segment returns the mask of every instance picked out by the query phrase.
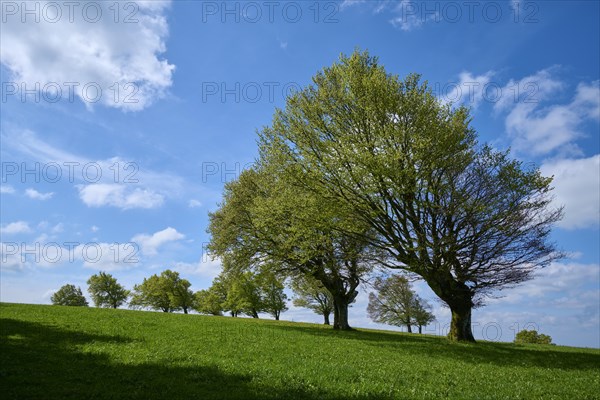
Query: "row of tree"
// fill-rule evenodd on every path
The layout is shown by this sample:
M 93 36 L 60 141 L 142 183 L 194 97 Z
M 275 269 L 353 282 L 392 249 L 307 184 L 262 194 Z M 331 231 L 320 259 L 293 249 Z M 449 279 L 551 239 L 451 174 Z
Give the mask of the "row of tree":
M 288 310 L 284 282 L 269 271 L 257 275 L 249 271 L 234 274 L 230 268 L 228 273 L 222 272 L 214 281 L 210 288 L 192 293 L 190 281 L 180 277 L 178 271 L 166 270 L 159 275 L 153 275 L 134 287 L 133 291 L 128 291 L 110 274 L 103 272 L 91 276 L 88 280 L 88 290 L 96 307 L 118 308 L 129 300 L 129 307 L 136 309 L 150 309 L 166 312 L 182 311 L 186 314 L 192 309 L 200 313 L 219 316 L 227 312 L 233 317 L 243 314 L 256 318 L 262 313 L 268 313 L 279 321 L 281 313 Z M 434 320 L 430 305 L 414 292 L 406 278 L 394 275 L 386 279 L 376 278 L 374 284 L 375 292 L 369 294 L 368 315 L 376 322 L 398 326 L 406 326 L 410 333 L 412 325 L 418 326 L 420 334 L 423 327 Z M 330 316 L 334 309 L 333 296 L 318 280 L 308 277 L 292 282 L 291 287 L 294 293 L 293 302 L 295 306 L 310 309 L 324 318 L 324 324 L 330 325 Z M 54 305 L 87 306 L 87 301 L 80 288 L 70 284 L 66 284 L 53 294 L 51 299 Z

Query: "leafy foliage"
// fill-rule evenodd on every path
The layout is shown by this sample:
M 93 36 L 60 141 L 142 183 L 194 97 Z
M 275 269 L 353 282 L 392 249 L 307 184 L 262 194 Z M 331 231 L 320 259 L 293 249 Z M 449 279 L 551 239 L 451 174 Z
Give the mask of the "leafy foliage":
M 313 79 L 313 84 L 290 96 L 284 109 L 276 111 L 271 126 L 261 132 L 259 153 L 272 166 L 271 170 L 294 176 L 290 180 L 351 215 L 367 227 L 363 236 L 368 244 L 386 253 L 379 261 L 390 268 L 402 269 L 424 279 L 439 298 L 450 307 L 452 314 L 450 337 L 455 340 L 474 341 L 471 329 L 471 309 L 482 304 L 485 297 L 494 291 L 531 279 L 533 271 L 561 257 L 550 237 L 551 226 L 562 217 L 562 210 L 551 208 L 551 178 L 542 177 L 538 168 L 529 166 L 487 146 L 479 146 L 468 109 L 441 103 L 418 75 L 412 74 L 401 80 L 396 76 L 388 74 L 375 57 L 358 51 L 318 73 Z M 360 233 L 340 225 L 337 231 Z M 313 212 L 316 218 L 324 213 L 319 209 Z
M 221 296 L 214 287 L 214 285 L 208 289 L 197 291 L 194 296 L 195 296 L 193 308 L 198 312 L 202 314 L 207 314 L 217 316 L 223 316 L 223 304 L 226 297 Z
M 316 279 L 309 277 L 300 277 L 293 281 L 291 287 L 295 294 L 293 300 L 293 304 L 297 307 L 307 308 L 324 317 L 324 325 L 330 325 L 330 315 L 334 310 L 333 298 L 330 292 Z
M 187 314 L 193 303 L 194 299 L 194 294 L 189 288 L 192 283 L 179 277 L 179 273 L 171 270 L 165 270 L 159 276 L 155 274 L 148 278 L 144 278 L 143 283 L 134 286 L 134 291 L 130 303 L 130 307 L 135 308 L 148 308 L 158 310 L 165 312 L 172 312 L 178 310 L 182 310 Z
M 349 329 L 347 314 L 348 305 L 352 303 L 358 294 L 357 288 L 361 280 L 372 268 L 370 251 L 366 242 L 361 236 L 342 233 L 341 225 L 346 229 L 359 231 L 364 235 L 364 226 L 355 223 L 343 209 L 295 185 L 285 176 L 274 175 L 273 165 L 266 161 L 258 167 L 244 171 L 236 181 L 229 182 L 225 187 L 224 200 L 219 209 L 210 215 L 210 227 L 211 239 L 209 250 L 241 271 L 256 270 L 260 273 L 271 271 L 279 275 L 293 279 L 300 277 L 311 277 L 321 282 L 334 297 L 334 328 Z M 232 294 L 229 289 L 227 307 L 231 308 L 244 298 L 240 293 L 239 283 Z
M 287 303 L 288 298 L 284 291 L 285 288 L 284 283 L 280 278 L 279 280 L 274 272 L 266 271 L 259 276 L 259 283 L 262 294 L 262 305 L 263 310 L 273 316 L 275 320 L 279 320 L 281 313 L 288 310 Z
M 520 344 L 552 344 L 552 338 L 549 336 L 544 334 L 540 334 L 535 330 L 522 330 L 516 334 L 514 342 Z
M 112 275 L 105 272 L 100 272 L 92 276 L 87 280 L 88 290 L 96 307 L 104 307 L 117 308 L 125 303 L 129 295 L 129 291 L 119 284 L 116 279 Z
M 86 299 L 83 295 L 81 289 L 71 284 L 66 284 L 51 296 L 51 300 L 54 305 L 73 306 L 88 306 L 88 303 Z

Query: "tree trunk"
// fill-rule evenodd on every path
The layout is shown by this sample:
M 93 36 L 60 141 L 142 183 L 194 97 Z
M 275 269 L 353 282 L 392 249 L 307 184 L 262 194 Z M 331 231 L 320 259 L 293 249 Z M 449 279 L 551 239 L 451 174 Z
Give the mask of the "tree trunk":
M 472 332 L 471 325 L 471 313 L 473 305 L 472 299 L 473 294 L 467 285 L 461 282 L 456 282 L 449 274 L 444 280 L 442 276 L 438 281 L 425 278 L 431 288 L 438 296 L 442 300 L 450 307 L 452 317 L 450 329 L 448 336 L 449 340 L 458 341 L 475 342 Z
M 420 325 L 418 325 L 418 333 L 421 334 L 422 334 L 422 326 Z
M 280 313 L 281 312 L 277 311 L 275 313 L 275 320 L 278 321 L 279 321 L 280 317 Z
M 188 308 L 187 307 L 183 307 L 184 314 L 188 314 Z
M 413 333 L 412 332 L 411 324 L 409 323 L 406 324 L 407 328 L 407 332 L 409 333 Z
M 258 314 L 256 310 L 252 310 L 251 312 L 252 318 L 258 319 L 259 318 Z
M 452 315 L 450 331 L 448 335 L 450 340 L 459 341 L 475 342 L 472 332 L 471 325 L 471 314 L 472 306 L 470 305 L 450 306 Z
M 326 325 L 330 325 L 330 313 L 323 313 L 324 320 L 324 324 Z
M 348 307 L 349 305 L 345 298 L 339 296 L 334 298 L 334 330 L 349 330 L 353 329 L 349 326 L 348 319 Z

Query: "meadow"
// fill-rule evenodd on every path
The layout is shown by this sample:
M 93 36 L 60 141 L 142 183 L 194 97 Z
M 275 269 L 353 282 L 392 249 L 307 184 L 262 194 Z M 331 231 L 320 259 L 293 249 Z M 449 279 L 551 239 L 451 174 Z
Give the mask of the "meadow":
M 362 329 L 346 332 L 337 332 L 326 326 L 292 322 L 106 309 L 0 303 L 0 394 L 3 399 L 313 399 L 600 399 L 600 350 L 546 345 L 518 345 L 507 343 L 479 342 L 475 344 L 453 343 L 442 337 Z

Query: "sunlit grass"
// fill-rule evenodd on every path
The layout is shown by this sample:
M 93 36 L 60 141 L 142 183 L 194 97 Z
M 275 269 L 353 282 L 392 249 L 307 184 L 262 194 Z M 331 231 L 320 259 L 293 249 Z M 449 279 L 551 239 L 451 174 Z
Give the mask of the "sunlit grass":
M 538 345 L 523 346 L 503 343 L 456 344 L 435 336 L 366 330 L 335 332 L 328 327 L 312 324 L 105 309 L 12 304 L 1 303 L 0 308 L 0 391 L 2 399 L 91 399 L 95 398 L 134 399 L 290 399 L 313 398 L 333 399 L 364 398 L 382 399 L 401 398 L 421 399 L 444 398 L 477 399 L 600 399 L 600 350 Z

